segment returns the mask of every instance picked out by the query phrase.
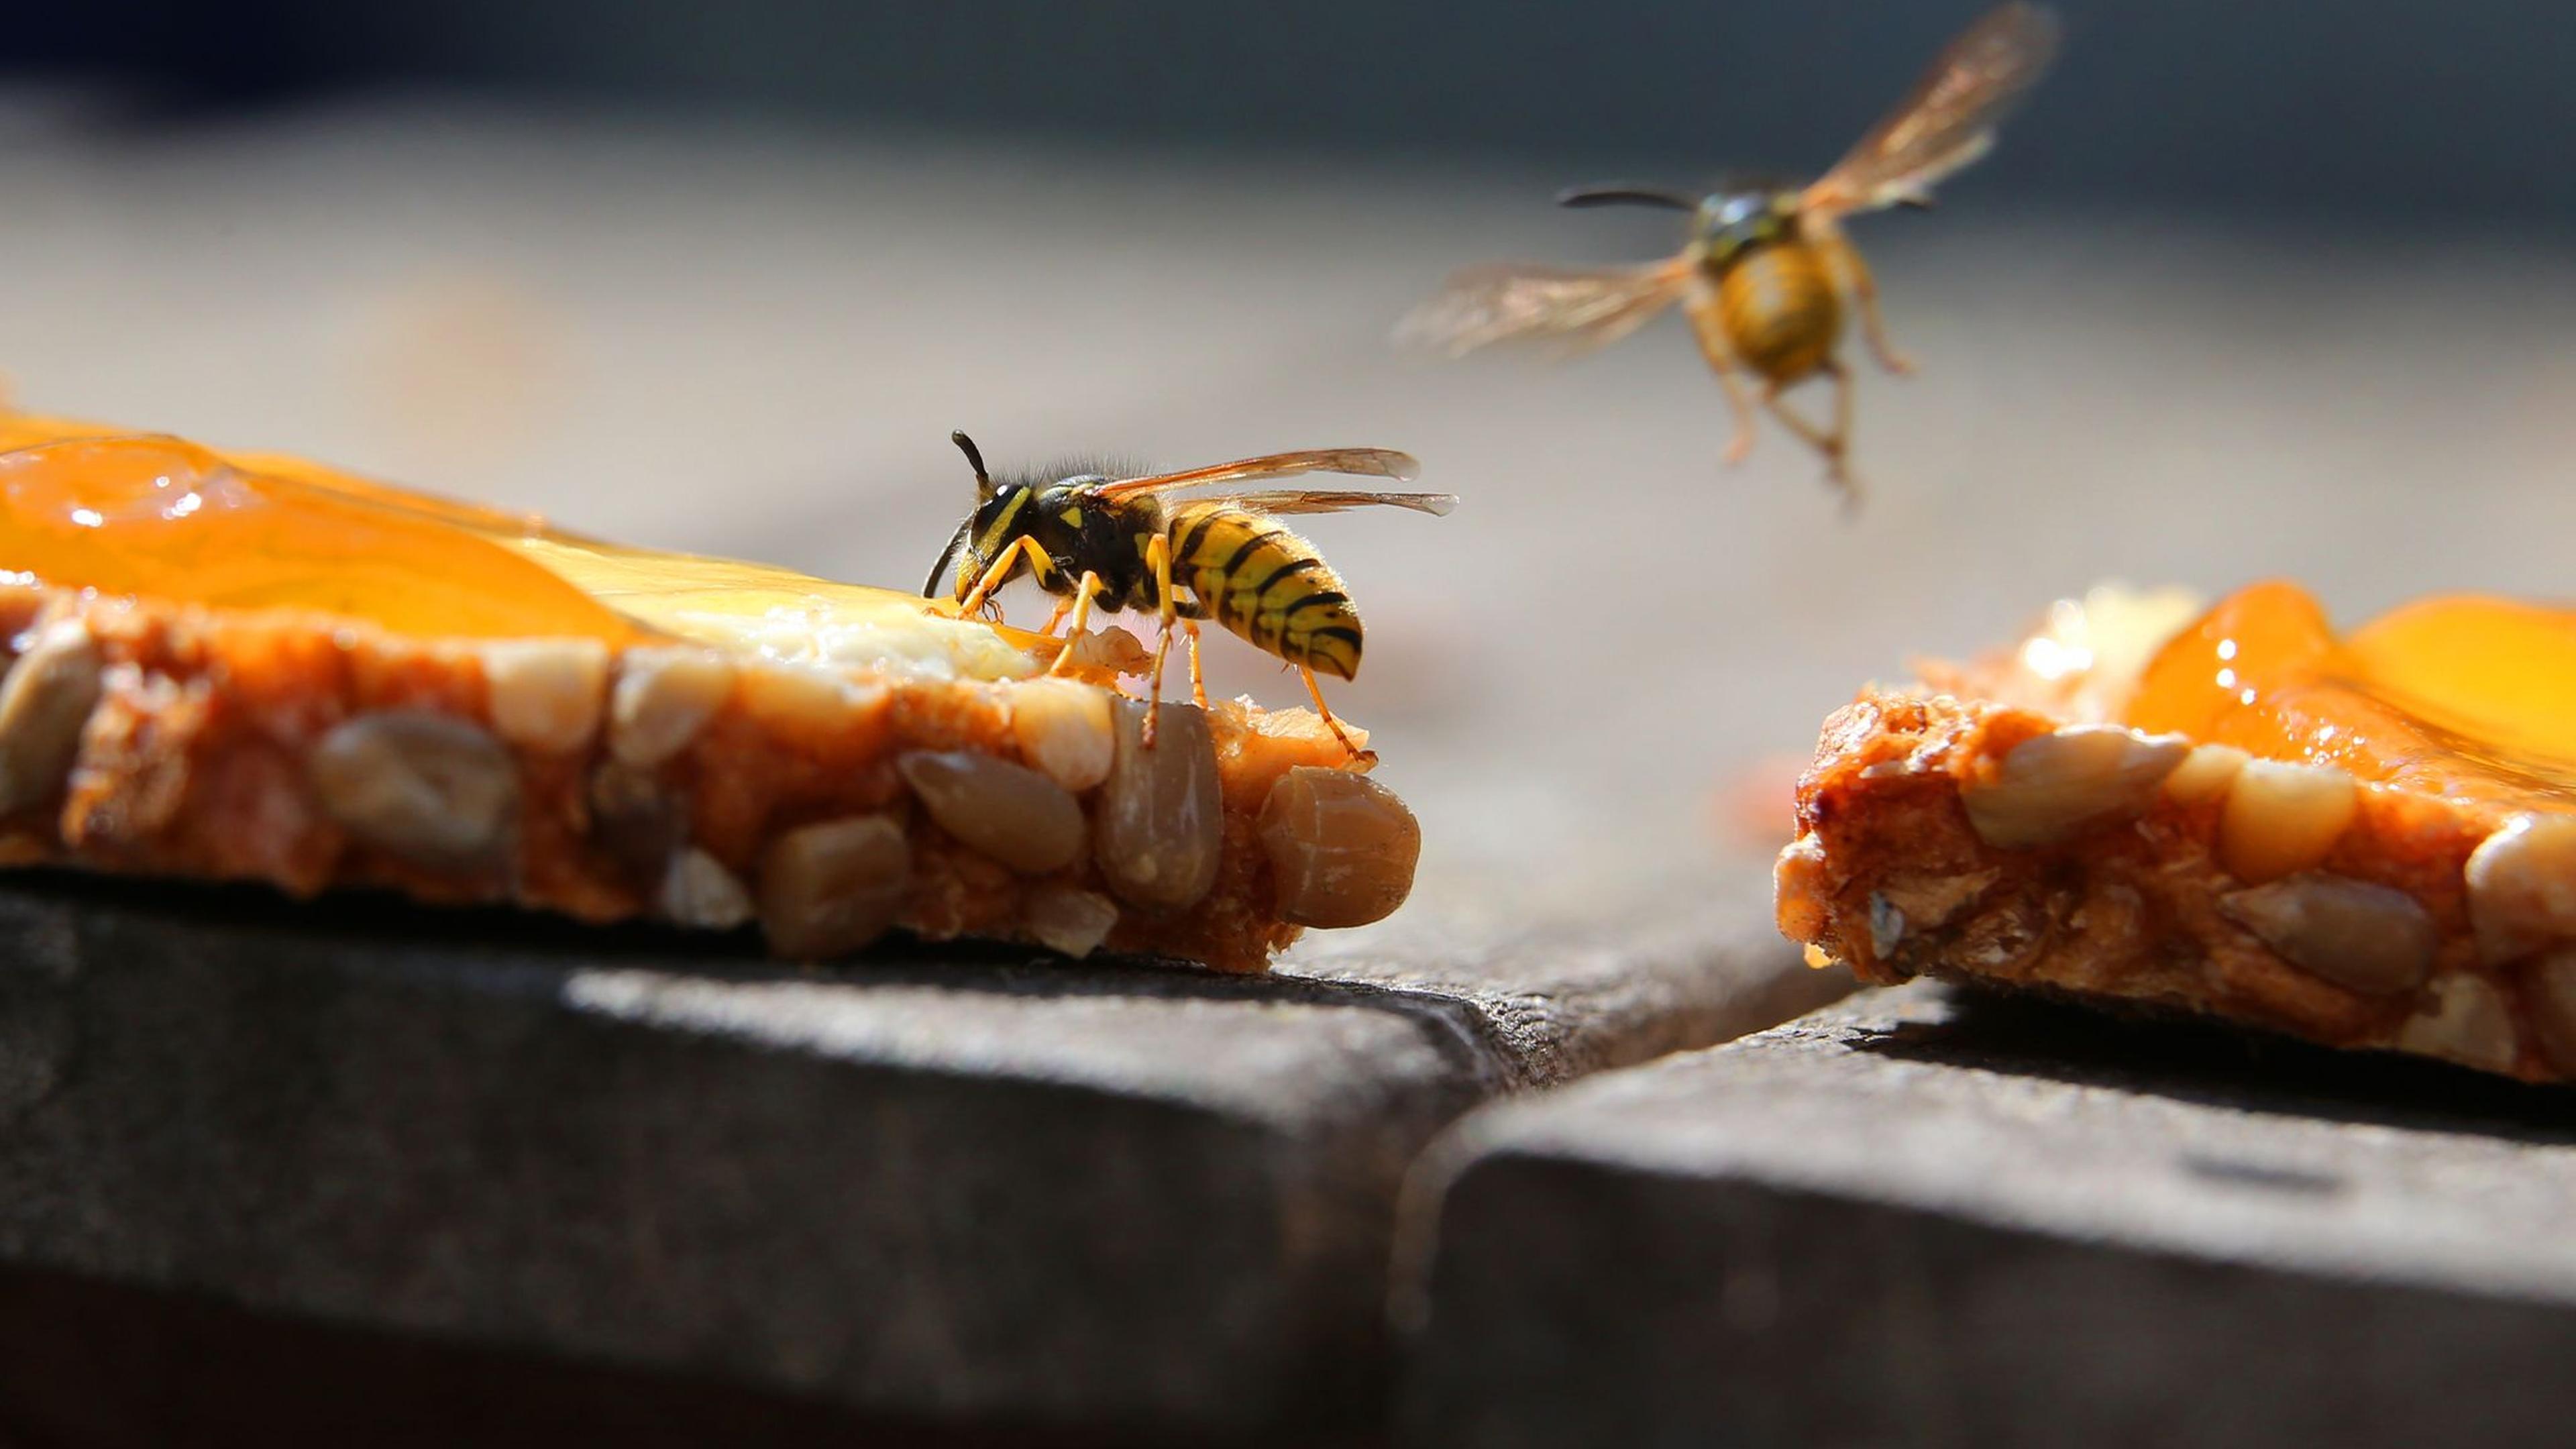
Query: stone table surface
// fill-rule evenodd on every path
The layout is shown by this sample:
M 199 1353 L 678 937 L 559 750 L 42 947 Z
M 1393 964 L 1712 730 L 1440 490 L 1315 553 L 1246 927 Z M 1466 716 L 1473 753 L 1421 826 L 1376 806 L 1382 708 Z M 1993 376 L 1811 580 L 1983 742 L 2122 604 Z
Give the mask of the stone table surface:
M 1551 212 L 1556 175 L 1082 153 L 508 113 L 429 98 L 168 132 L 122 130 L 77 107 L 0 103 L 0 265 L 16 282 L 1 365 L 25 405 L 319 456 L 406 482 L 549 513 L 585 531 L 910 587 L 968 499 L 946 432 L 964 426 L 999 460 L 1099 451 L 1176 465 L 1319 443 L 1402 445 L 1466 502 L 1451 519 L 1349 515 L 1312 526 L 1370 619 L 1369 666 L 1335 701 L 1367 726 L 1428 836 L 1415 902 L 1383 926 L 1303 942 L 1269 981 L 900 948 L 830 976 L 777 972 L 728 943 L 574 933 L 524 921 L 39 883 L 0 894 L 15 950 L 0 1121 L 0 1256 L 280 1313 L 807 1391 L 893 1419 L 1166 1430 L 1193 1438 L 1368 1432 L 1387 1392 L 1385 1246 L 1416 1149 L 1473 1106 L 1777 1023 L 1839 991 L 1770 933 L 1766 900 L 1786 777 L 1826 712 L 1913 652 L 1973 650 L 2105 575 L 2218 589 L 2291 567 L 2346 613 L 2461 582 L 2545 592 L 2563 578 L 2576 268 L 2568 254 L 2453 232 L 2407 240 L 2235 233 L 2180 217 L 1982 217 L 1974 203 L 1862 227 L 1917 379 L 1863 378 L 1859 459 L 1871 501 L 1848 519 L 1780 434 L 1725 473 L 1721 398 L 1669 322 L 1576 367 L 1417 365 L 1387 352 L 1388 324 L 1452 266 L 1493 256 L 1613 261 L 1669 247 L 1665 218 Z M 1270 664 L 1216 640 L 1211 685 L 1294 701 Z
M 1431 1150 L 1406 1238 L 1410 1426 L 1423 1444 L 2258 1445 L 2564 1442 L 2576 1326 L 2576 1241 L 2564 1229 L 2576 1191 L 2576 1096 L 2399 1058 L 2342 1054 L 2195 1025 L 2112 1020 L 2074 1009 L 1915 986 L 1862 994 L 1784 1027 L 1480 1112 Z
M 1638 942 L 1570 931 L 1503 942 L 1456 933 L 1437 957 L 1401 940 L 1256 980 L 1143 963 L 1043 961 L 1001 949 L 889 947 L 842 971 L 790 970 L 759 959 L 753 944 L 346 901 L 298 908 L 252 890 L 135 890 L 123 883 L 20 876 L 0 893 L 0 1261 L 201 1295 L 267 1312 L 613 1366 L 724 1379 L 843 1404 L 877 1423 L 943 1423 L 1234 1440 L 1367 1432 L 1385 1400 L 1388 1241 L 1402 1177 L 1435 1131 L 1489 1096 L 1749 1030 L 1830 996 L 1839 982 L 1763 969 L 1777 944 L 1747 941 L 1742 909 L 1679 915 Z

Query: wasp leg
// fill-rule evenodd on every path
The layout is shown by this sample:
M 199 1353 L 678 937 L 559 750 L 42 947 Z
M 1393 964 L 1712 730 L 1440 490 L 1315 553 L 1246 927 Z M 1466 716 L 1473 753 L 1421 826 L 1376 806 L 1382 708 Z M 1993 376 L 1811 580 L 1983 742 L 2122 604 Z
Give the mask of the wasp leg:
M 1069 611 L 1077 607 L 1077 597 L 1066 597 L 1059 601 L 1044 627 L 1039 631 L 1041 635 L 1052 636 Z M 1068 635 L 1068 640 L 1083 628 L 1083 622 L 1078 619 L 1074 628 Z M 1097 575 L 1086 573 L 1084 581 L 1087 586 Z
M 1350 738 L 1325 701 L 1313 669 L 1299 664 L 1298 669 L 1318 713 L 1352 761 L 1374 765 L 1378 758 L 1374 752 L 1360 749 Z
M 1844 513 L 1847 518 L 1856 513 L 1860 505 L 1862 490 L 1860 480 L 1848 463 L 1849 443 L 1853 426 L 1856 388 L 1850 372 L 1837 361 L 1828 365 L 1836 387 L 1834 415 L 1832 465 L 1828 474 L 1841 490 Z
M 1835 225 L 1816 242 L 1839 289 L 1850 298 L 1862 322 L 1863 334 L 1878 364 L 1890 374 L 1907 375 L 1917 370 L 1912 359 L 1895 348 L 1888 337 L 1873 275 L 1858 250 Z
M 1692 330 L 1708 365 L 1723 385 L 1736 428 L 1723 456 L 1727 465 L 1738 465 L 1748 456 L 1754 440 L 1756 412 L 1739 371 L 1740 365 L 1728 340 L 1718 297 L 1711 288 L 1696 288 L 1683 304 Z
M 1043 581 L 1052 563 L 1034 539 L 1018 538 L 996 558 L 968 593 L 957 602 L 959 617 L 974 613 L 990 601 L 993 595 L 1009 578 L 1011 571 L 1024 553 L 1029 560 L 1034 575 Z
M 1144 728 L 1136 737 L 1136 743 L 1149 750 L 1154 747 L 1154 713 L 1162 709 L 1162 659 L 1172 651 L 1172 621 L 1164 621 L 1161 634 L 1154 641 L 1154 681 L 1144 695 Z M 1198 624 L 1187 624 L 1190 637 L 1190 683 L 1198 683 Z M 1197 700 L 1201 707 L 1208 705 L 1208 695 L 1201 693 Z
M 1775 380 L 1764 383 L 1760 399 L 1778 420 L 1826 459 L 1828 479 L 1843 492 L 1846 508 L 1858 506 L 1859 486 L 1848 466 L 1847 456 L 1853 413 L 1853 390 L 1848 370 L 1835 360 L 1827 360 L 1818 370 L 1833 379 L 1836 389 L 1834 421 L 1830 429 L 1818 427 L 1791 409 L 1780 395 L 1781 385 Z
M 1196 619 L 1182 618 L 1181 623 L 1186 636 L 1189 666 L 1194 702 L 1203 710 L 1208 707 L 1201 664 L 1200 645 L 1200 627 Z
M 1046 672 L 1050 677 L 1064 673 L 1073 654 L 1075 642 L 1082 637 L 1092 605 L 1094 594 L 1100 582 L 1096 572 L 1086 571 L 1080 579 L 1075 597 L 1069 605 L 1073 620 L 1062 645 Z M 1056 614 L 1060 619 L 1066 610 L 1060 607 Z M 1052 632 L 1055 623 L 1051 619 L 1047 632 Z
M 1173 596 L 1169 539 L 1158 532 L 1147 542 L 1146 561 L 1155 581 L 1158 618 L 1160 629 L 1151 675 L 1147 711 L 1140 731 L 1139 746 L 1150 749 L 1154 746 L 1164 668 L 1178 611 Z M 1195 642 L 1193 638 L 1193 674 L 1196 674 Z

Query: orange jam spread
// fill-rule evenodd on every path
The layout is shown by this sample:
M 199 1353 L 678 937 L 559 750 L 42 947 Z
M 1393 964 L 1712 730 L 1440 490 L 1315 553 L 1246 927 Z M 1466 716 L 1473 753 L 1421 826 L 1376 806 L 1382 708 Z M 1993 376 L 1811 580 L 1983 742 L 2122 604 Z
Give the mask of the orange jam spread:
M 948 676 L 1007 678 L 1032 672 L 1042 640 L 1024 632 L 935 616 L 918 596 L 816 579 L 771 566 L 612 545 L 552 528 L 542 519 L 419 494 L 290 457 L 221 452 L 184 440 L 50 418 L 0 415 L 0 579 L 232 609 L 299 608 L 368 621 L 403 634 L 448 637 L 583 636 L 620 645 L 669 635 L 814 662 L 887 665 Z
M 2576 803 L 2576 611 L 2471 595 L 2434 597 L 2403 607 L 2340 637 L 2314 599 L 2291 583 L 2265 582 L 2235 593 L 2165 643 L 2147 666 L 2124 709 L 2126 724 L 2239 747 L 2263 758 L 2333 764 L 2361 777 L 2435 795 L 2492 801 L 2522 808 L 2564 808 Z

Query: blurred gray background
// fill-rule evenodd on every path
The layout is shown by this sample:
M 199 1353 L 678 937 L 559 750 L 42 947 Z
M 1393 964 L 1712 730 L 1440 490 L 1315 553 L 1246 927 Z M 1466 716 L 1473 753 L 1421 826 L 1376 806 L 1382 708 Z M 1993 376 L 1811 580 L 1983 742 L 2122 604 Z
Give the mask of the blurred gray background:
M 1736 165 L 1819 170 L 1887 107 L 1975 4 L 1880 3 L 1490 5 L 872 4 L 110 4 L 18 12 L 0 44 L 0 268 L 12 290 L 0 361 L 27 405 L 323 456 L 419 485 L 545 509 L 590 530 L 911 588 L 969 496 L 945 432 L 965 426 L 999 459 L 1102 450 L 1174 464 L 1348 442 L 1407 446 L 1467 502 L 1452 519 L 1351 515 L 1313 525 L 1371 621 L 1367 669 L 1339 694 L 1431 827 L 1426 881 L 1508 881 L 1514 910 L 1583 909 L 1731 869 L 1750 890 L 1786 829 L 1780 769 L 1863 679 L 1999 640 L 2053 597 L 2108 577 L 2221 590 L 2276 571 L 2311 580 L 2345 619 L 2434 588 L 2561 594 L 2576 516 L 2576 181 L 2562 153 L 2576 126 L 2576 17 L 2559 3 L 2070 4 L 2063 64 L 1938 210 L 1857 223 L 1918 378 L 1862 373 L 1857 458 L 1871 501 L 1844 520 L 1807 456 L 1769 429 L 1746 467 L 1721 472 L 1722 398 L 1671 321 L 1579 365 L 1417 363 L 1390 354 L 1386 328 L 1454 266 L 1485 259 L 1637 260 L 1678 243 L 1671 216 L 1550 210 L 1556 186 L 1612 176 L 1694 182 Z M 1291 704 L 1295 681 L 1221 639 L 1210 652 L 1216 684 Z
M 1337 0 L 1285 5 L 1195 5 L 1177 0 L 860 0 L 691 5 L 664 0 L 449 0 L 439 5 L 333 5 L 322 0 L 106 0 L 92 5 L 14 5 L 12 70 L 131 76 L 165 109 L 273 107 L 384 85 L 444 85 L 541 103 L 596 103 L 691 116 L 761 116 L 1006 139 L 1080 139 L 1192 150 L 1617 162 L 1689 173 L 1721 159 L 1794 171 L 1821 167 L 1974 8 L 1908 0 L 1602 0 L 1582 5 L 1393 5 Z M 2576 197 L 2562 169 L 2576 18 L 2554 0 L 2350 0 L 2326 6 L 2291 0 L 2073 0 L 2058 6 L 2081 39 L 2015 145 L 2013 169 L 1984 188 L 1987 205 L 2161 206 L 2432 229 L 2476 223 L 2571 228 Z
M 1278 148 L 1341 156 L 1473 156 L 1658 165 L 1683 173 L 1724 158 L 1796 171 L 1820 167 L 1975 8 L 1916 0 L 1610 0 L 1581 4 L 1392 5 L 1336 0 L 1264 7 L 1160 0 L 761 0 L 718 6 L 659 0 L 480 0 L 347 6 L 320 0 L 109 0 L 84 6 L 21 6 L 12 47 L 21 68 L 126 74 L 170 107 L 277 105 L 394 82 L 469 86 L 523 100 L 595 102 L 1008 138 L 1072 139 L 1199 149 Z M 2332 5 L 2286 0 L 2073 0 L 2059 6 L 2081 40 L 2016 144 L 2012 177 L 1992 189 L 2013 201 L 2181 207 L 2443 229 L 2465 222 L 2576 223 L 2576 192 L 2560 176 L 2576 18 L 2555 0 L 2346 0 Z

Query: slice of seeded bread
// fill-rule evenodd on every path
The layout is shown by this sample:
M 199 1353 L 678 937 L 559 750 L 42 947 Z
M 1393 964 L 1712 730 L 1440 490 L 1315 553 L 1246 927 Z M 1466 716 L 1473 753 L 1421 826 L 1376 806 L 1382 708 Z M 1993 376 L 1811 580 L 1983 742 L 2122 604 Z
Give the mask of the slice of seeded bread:
M 2332 766 L 2252 759 L 2239 750 L 2097 722 L 2061 690 L 2053 699 L 1984 667 L 1947 673 L 1954 689 L 1986 685 L 2012 701 L 1921 688 L 1870 691 L 1831 717 L 1797 795 L 1797 837 L 1776 866 L 1778 925 L 1819 963 L 1838 962 L 1877 984 L 1926 975 L 2214 1016 L 2335 1046 L 2406 1051 L 2535 1081 L 2576 1080 L 2576 815 L 2536 814 L 2360 781 Z
M 780 661 L 686 643 L 414 638 L 324 614 L 216 610 L 31 587 L 0 587 L 7 674 L 0 682 L 0 859 L 142 875 L 262 881 L 298 895 L 345 887 L 386 888 L 429 903 L 505 902 L 601 922 L 642 916 L 716 930 L 757 923 L 775 952 L 804 959 L 841 955 L 890 930 L 1027 942 L 1077 957 L 1101 947 L 1182 957 L 1232 971 L 1258 970 L 1304 926 L 1354 925 L 1391 912 L 1408 890 L 1419 833 L 1400 800 L 1356 769 L 1312 714 L 1165 703 L 1151 749 L 1139 741 L 1144 705 L 1082 678 L 982 680 Z

